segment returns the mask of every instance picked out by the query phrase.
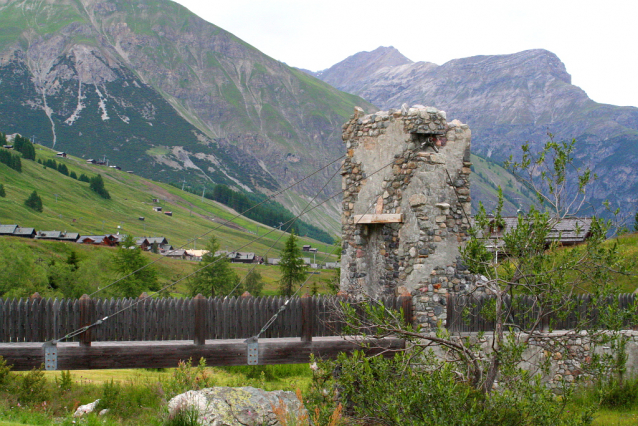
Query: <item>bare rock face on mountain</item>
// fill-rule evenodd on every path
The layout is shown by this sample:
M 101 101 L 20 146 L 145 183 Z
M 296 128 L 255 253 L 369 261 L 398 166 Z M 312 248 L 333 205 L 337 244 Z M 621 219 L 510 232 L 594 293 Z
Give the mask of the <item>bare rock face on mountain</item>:
M 556 141 L 577 139 L 576 167 L 590 166 L 601 176 L 590 195 L 590 200 L 595 204 L 604 199 L 611 199 L 615 205 L 632 211 L 638 208 L 638 175 L 634 172 L 638 167 L 638 108 L 616 106 L 596 103 L 580 88 L 571 84 L 571 77 L 558 57 L 547 50 L 531 50 L 509 55 L 479 56 L 452 60 L 440 66 L 425 62 L 406 63 L 393 66 L 377 67 L 375 52 L 362 52 L 317 75 L 339 88 L 360 96 L 384 110 L 404 103 L 429 105 L 440 109 L 468 124 L 473 130 L 473 152 L 496 161 L 501 161 L 520 153 L 520 146 L 528 140 L 535 148 L 548 140 L 548 133 L 552 133 Z M 357 79 L 342 71 L 356 57 Z
M 214 182 L 255 191 L 272 192 L 341 156 L 340 128 L 356 105 L 363 104 L 368 109 L 375 109 L 358 97 L 343 93 L 320 81 L 265 55 L 231 34 L 203 20 L 171 0 L 58 0 L 51 2 L 28 0 L 0 0 L 0 131 L 34 136 L 38 142 L 88 158 L 108 158 L 114 163 L 145 176 L 165 181 Z M 338 168 L 336 164 L 294 188 L 299 195 L 314 194 Z M 281 200 L 293 208 L 300 198 L 292 196 Z M 325 189 L 332 195 L 339 187 L 336 180 Z

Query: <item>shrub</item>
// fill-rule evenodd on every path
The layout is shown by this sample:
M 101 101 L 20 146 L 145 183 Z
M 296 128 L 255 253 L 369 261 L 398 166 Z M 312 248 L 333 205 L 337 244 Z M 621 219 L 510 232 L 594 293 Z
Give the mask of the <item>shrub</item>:
M 72 178 L 77 180 L 78 179 L 77 174 L 73 171 L 71 171 L 69 176 Z
M 70 371 L 66 370 L 68 371 L 61 371 L 60 380 L 56 376 L 55 380 L 56 386 L 63 392 L 67 392 L 71 390 L 73 385 L 72 377 L 71 376 Z
M 191 358 L 186 362 L 180 361 L 177 368 L 173 370 L 172 377 L 162 384 L 167 398 L 168 399 L 185 392 L 189 390 L 196 390 L 212 386 L 212 378 L 207 373 L 205 369 L 206 365 L 204 358 L 201 358 L 197 366 L 193 367 Z
M 31 404 L 40 403 L 46 400 L 49 395 L 47 384 L 42 367 L 37 369 L 35 368 L 20 377 L 17 395 L 20 402 L 24 404 Z
M 90 181 L 89 177 L 83 173 L 81 173 L 78 179 L 80 181 L 89 183 Z
M 6 194 L 3 184 L 0 184 L 0 197 L 6 197 Z
M 43 206 L 41 198 L 40 198 L 35 190 L 34 190 L 29 197 L 25 200 L 24 204 L 28 207 L 35 211 L 42 212 L 43 210 Z
M 6 383 L 9 376 L 10 372 L 12 366 L 8 365 L 7 364 L 5 359 L 1 356 L 0 357 L 0 385 L 4 385 Z

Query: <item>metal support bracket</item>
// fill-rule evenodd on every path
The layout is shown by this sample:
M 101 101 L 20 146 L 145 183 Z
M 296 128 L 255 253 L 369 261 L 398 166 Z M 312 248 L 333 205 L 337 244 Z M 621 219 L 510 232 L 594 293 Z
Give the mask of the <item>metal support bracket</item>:
M 57 349 L 58 351 L 57 341 L 53 340 L 54 341 L 45 342 L 43 345 L 45 357 L 45 369 L 48 371 L 52 371 L 57 370 L 58 354 Z
M 258 365 L 259 361 L 259 349 L 258 338 L 256 336 L 246 339 L 245 341 L 247 345 L 247 365 Z

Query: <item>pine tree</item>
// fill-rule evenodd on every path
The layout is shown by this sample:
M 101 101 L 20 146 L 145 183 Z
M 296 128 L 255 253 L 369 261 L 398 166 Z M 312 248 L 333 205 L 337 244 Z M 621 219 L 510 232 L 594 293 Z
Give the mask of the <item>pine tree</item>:
M 110 193 L 106 190 L 102 176 L 99 174 L 94 177 L 90 178 L 90 189 L 95 192 L 103 198 L 106 199 L 110 199 Z
M 0 197 L 5 197 L 6 195 L 6 194 L 3 184 L 0 184 Z
M 36 211 L 41 212 L 43 211 L 43 206 L 41 198 L 40 198 L 35 190 L 34 190 L 29 197 L 25 202 L 24 204 L 28 207 Z
M 263 290 L 264 284 L 262 277 L 260 273 L 253 269 L 249 272 L 245 278 L 245 289 L 253 296 L 257 297 L 261 296 Z
M 194 267 L 199 270 L 188 283 L 188 285 L 191 296 L 195 296 L 198 294 L 215 297 L 219 296 L 236 295 L 242 294 L 243 290 L 239 287 L 234 290 L 232 294 L 228 294 L 239 284 L 239 278 L 230 265 L 230 261 L 224 254 L 215 255 L 221 246 L 214 235 L 207 244 L 206 249 L 208 252 L 202 258 L 201 262 Z
M 303 282 L 305 278 L 307 267 L 304 262 L 302 257 L 301 250 L 297 245 L 297 238 L 293 230 L 287 240 L 283 249 L 280 254 L 281 259 L 279 265 L 280 270 L 282 275 L 279 281 L 280 289 L 280 293 L 285 296 L 289 296 L 293 294 L 295 286 Z

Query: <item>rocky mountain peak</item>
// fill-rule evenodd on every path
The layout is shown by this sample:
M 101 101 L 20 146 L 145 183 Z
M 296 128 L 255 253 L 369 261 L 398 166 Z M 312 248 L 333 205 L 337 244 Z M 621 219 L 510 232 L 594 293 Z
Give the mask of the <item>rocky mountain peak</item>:
M 348 91 L 347 88 L 362 78 L 384 68 L 390 68 L 403 65 L 412 64 L 412 61 L 400 53 L 397 49 L 392 46 L 386 47 L 383 46 L 369 52 L 360 52 L 347 58 L 330 68 L 316 73 L 316 76 L 335 87 L 341 90 Z

